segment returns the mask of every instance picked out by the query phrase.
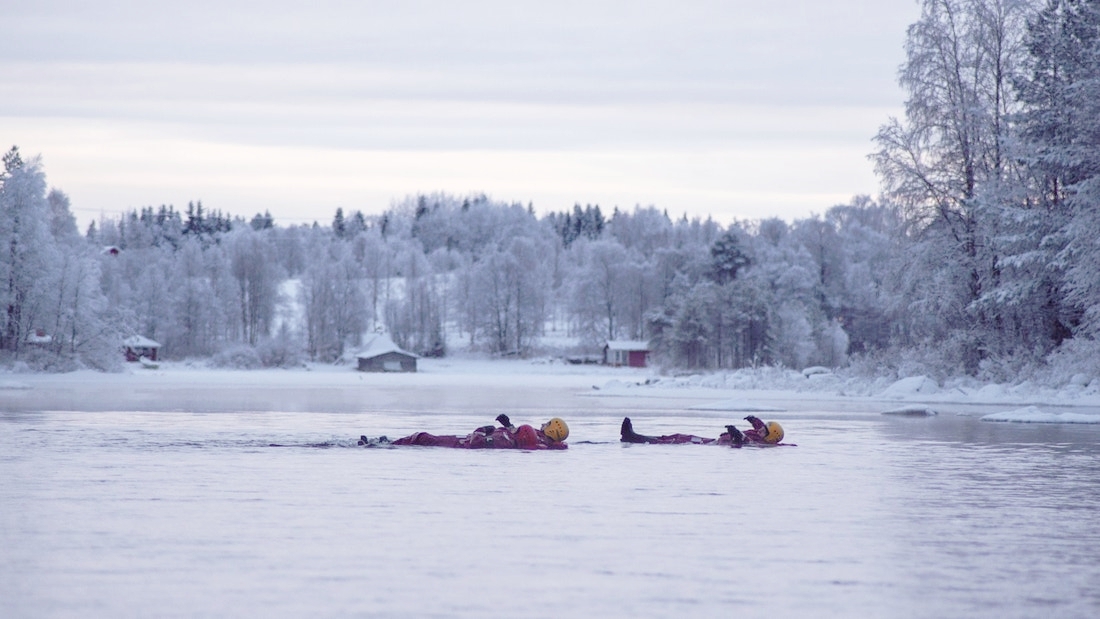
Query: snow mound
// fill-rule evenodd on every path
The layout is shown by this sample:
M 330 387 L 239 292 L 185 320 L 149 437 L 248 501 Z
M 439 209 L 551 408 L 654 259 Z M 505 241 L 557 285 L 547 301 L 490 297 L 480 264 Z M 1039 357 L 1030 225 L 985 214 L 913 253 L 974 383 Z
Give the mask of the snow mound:
M 1008 392 L 1002 384 L 989 384 L 980 388 L 976 394 L 981 398 L 987 400 L 994 400 L 1004 398 Z
M 906 406 L 885 411 L 881 414 L 887 415 L 910 416 L 933 416 L 939 414 L 934 410 L 926 407 L 918 406 Z
M 733 411 L 741 412 L 774 412 L 783 411 L 784 409 L 763 405 L 741 400 L 729 400 L 690 406 L 689 409 L 694 410 Z
M 1073 375 L 1070 379 L 1069 383 L 1072 385 L 1082 387 L 1089 387 L 1093 379 L 1088 375 L 1082 373 L 1078 373 Z
M 1000 422 L 1035 423 L 1061 423 L 1084 424 L 1100 424 L 1100 415 L 1094 415 L 1074 413 L 1047 413 L 1034 406 L 1030 406 L 1020 409 L 986 415 L 980 418 L 984 421 Z
M 802 375 L 809 379 L 811 376 L 820 375 L 831 374 L 832 372 L 829 368 L 821 366 L 813 366 L 805 368 L 801 371 Z
M 922 375 L 902 379 L 895 382 L 884 390 L 879 397 L 892 398 L 903 398 L 915 395 L 928 395 L 937 393 L 940 390 L 938 384 L 934 380 Z

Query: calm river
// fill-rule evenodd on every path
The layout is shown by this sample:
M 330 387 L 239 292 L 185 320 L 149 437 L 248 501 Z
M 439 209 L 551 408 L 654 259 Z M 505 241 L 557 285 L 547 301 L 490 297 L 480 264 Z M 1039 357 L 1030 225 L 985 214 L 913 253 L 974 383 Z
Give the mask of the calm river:
M 705 446 L 622 445 L 616 441 L 622 414 L 631 413 L 638 431 L 651 434 L 681 431 L 712 435 L 745 413 L 699 413 L 652 408 L 632 412 L 630 402 L 590 402 L 590 410 L 570 409 L 571 448 L 564 452 L 500 452 L 415 448 L 363 449 L 354 445 L 359 434 L 399 436 L 422 429 L 456 433 L 490 422 L 495 414 L 460 405 L 423 414 L 399 410 L 356 412 L 0 411 L 0 617 L 358 616 L 363 617 L 1100 617 L 1100 427 L 993 423 L 947 412 L 926 418 L 807 411 L 776 413 L 796 447 L 734 450 Z M 534 421 L 563 411 L 534 400 L 512 420 Z

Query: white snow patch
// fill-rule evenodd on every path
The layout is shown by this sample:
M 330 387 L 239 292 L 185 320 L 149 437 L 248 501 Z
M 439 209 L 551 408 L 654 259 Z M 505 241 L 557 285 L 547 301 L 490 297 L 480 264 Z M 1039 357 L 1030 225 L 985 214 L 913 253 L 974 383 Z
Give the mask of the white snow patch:
M 1095 415 L 1075 413 L 1051 413 L 1045 412 L 1034 406 L 1029 406 L 1024 408 L 998 413 L 991 414 L 981 417 L 982 421 L 1003 422 L 1034 423 L 1061 423 L 1084 424 L 1100 424 L 1100 415 Z
M 977 395 L 981 398 L 987 400 L 997 400 L 1005 397 L 1007 392 L 1004 386 L 1000 384 L 989 384 L 982 387 L 977 391 Z
M 812 366 L 806 368 L 802 370 L 802 375 L 808 378 L 812 376 L 817 375 L 832 374 L 832 371 L 828 368 L 821 366 Z
M 416 355 L 402 349 L 396 345 L 388 333 L 378 333 L 370 336 L 360 350 L 353 355 L 357 357 L 369 359 L 393 352 L 403 354 L 412 357 L 420 358 Z
M 925 376 L 921 375 L 902 379 L 895 382 L 881 393 L 879 397 L 900 399 L 919 394 L 922 395 L 929 395 L 939 392 L 939 386 L 935 381 Z
M 689 409 L 694 410 L 731 411 L 742 412 L 776 412 L 783 411 L 784 409 L 741 400 L 728 400 L 716 402 L 701 404 L 688 407 Z
M 1088 387 L 1092 381 L 1091 377 L 1083 373 L 1079 373 L 1072 376 L 1070 380 L 1070 384 L 1081 387 Z

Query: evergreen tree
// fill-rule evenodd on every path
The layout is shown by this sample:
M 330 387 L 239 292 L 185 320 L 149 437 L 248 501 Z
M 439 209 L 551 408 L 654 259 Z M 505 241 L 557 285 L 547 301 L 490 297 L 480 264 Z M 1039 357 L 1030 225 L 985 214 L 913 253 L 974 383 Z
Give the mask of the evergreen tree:
M 737 273 L 751 263 L 749 257 L 742 251 L 739 236 L 736 231 L 731 230 L 722 236 L 711 246 L 710 253 L 712 261 L 712 271 L 713 277 L 718 284 L 725 284 L 731 282 L 737 277 Z
M 347 231 L 343 210 L 342 208 L 337 208 L 332 224 L 332 228 L 336 238 L 342 239 L 346 237 Z

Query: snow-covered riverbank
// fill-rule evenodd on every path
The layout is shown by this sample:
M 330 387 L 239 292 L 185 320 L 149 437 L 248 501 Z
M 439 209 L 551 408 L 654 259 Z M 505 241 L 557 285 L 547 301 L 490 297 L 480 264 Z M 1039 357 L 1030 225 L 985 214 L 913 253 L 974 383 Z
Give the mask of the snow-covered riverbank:
M 355 412 L 388 411 L 445 412 L 453 408 L 513 411 L 547 407 L 567 411 L 648 410 L 666 412 L 769 412 L 812 411 L 850 414 L 944 412 L 991 415 L 990 420 L 1065 423 L 1100 422 L 1100 380 L 1081 379 L 1056 389 L 1029 384 L 1011 385 L 981 384 L 962 379 L 942 385 L 922 375 L 894 381 L 845 377 L 824 371 L 801 372 L 772 368 L 669 377 L 652 370 L 569 364 L 549 359 L 530 360 L 422 359 L 419 373 L 361 373 L 348 366 L 317 364 L 295 369 L 226 370 L 181 363 L 162 363 L 155 370 L 132 365 L 120 373 L 77 372 L 62 374 L 0 374 L 0 410 L 269 411 Z

